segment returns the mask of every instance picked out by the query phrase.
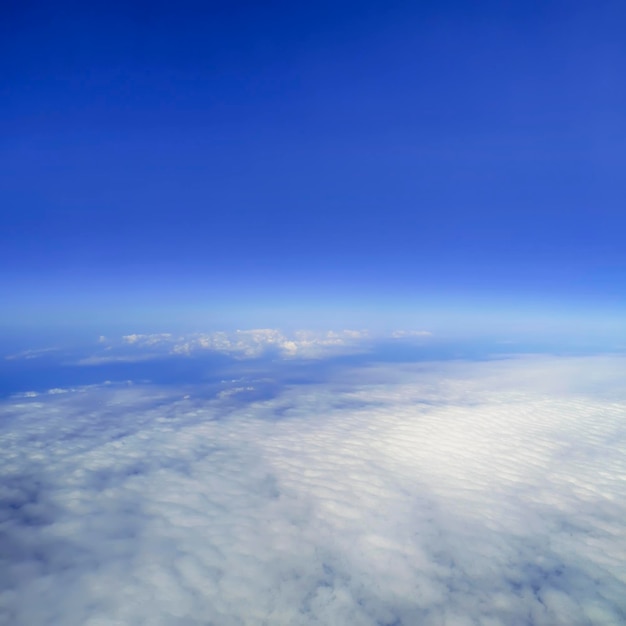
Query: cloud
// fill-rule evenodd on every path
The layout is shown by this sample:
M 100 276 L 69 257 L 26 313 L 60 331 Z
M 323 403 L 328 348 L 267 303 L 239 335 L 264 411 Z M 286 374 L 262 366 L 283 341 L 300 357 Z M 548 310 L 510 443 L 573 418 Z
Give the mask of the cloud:
M 190 355 L 208 351 L 216 352 L 243 359 L 256 358 L 269 352 L 273 352 L 284 358 L 306 358 L 317 359 L 346 352 L 357 353 L 367 350 L 370 337 L 368 331 L 348 330 L 319 332 L 297 331 L 291 334 L 286 334 L 276 329 L 250 329 L 231 332 L 198 333 L 178 336 L 169 333 L 151 334 L 130 334 L 122 337 L 122 346 L 140 349 L 160 349 L 166 353 L 182 355 Z M 91 364 L 127 360 L 134 356 L 125 353 L 121 356 L 111 355 L 103 357 L 96 355 L 88 359 L 83 359 L 79 364 Z M 154 354 L 145 358 L 154 358 L 161 355 Z
M 46 348 L 42 349 L 29 349 L 13 354 L 3 357 L 7 360 L 29 360 L 34 359 L 41 358 L 50 354 L 58 351 L 58 348 Z
M 420 330 L 398 330 L 391 333 L 391 338 L 400 338 L 423 337 L 431 337 L 432 333 L 428 331 Z
M 170 341 L 173 336 L 169 333 L 160 333 L 156 334 L 130 334 L 122 337 L 123 341 L 128 344 L 137 344 L 145 346 L 150 346 L 164 342 Z M 100 341 L 102 342 L 107 340 L 104 336 L 100 336 Z
M 136 363 L 153 360 L 154 359 L 161 358 L 163 355 L 157 352 L 148 352 L 150 353 L 136 354 L 100 355 L 94 355 L 83 358 L 70 363 L 74 365 L 91 366 L 95 366 L 120 363 Z
M 3 402 L 0 436 L 1 506 L 0 623 L 35 626 L 46 624 L 221 625 L 249 624 L 460 625 L 464 624 L 562 626 L 622 624 L 626 618 L 623 521 L 626 517 L 626 391 L 623 386 L 626 363 L 624 358 L 527 358 L 487 362 L 382 366 L 347 369 L 327 384 L 288 386 L 270 400 L 245 402 L 246 384 L 240 380 L 209 398 L 204 387 L 107 386 L 86 388 L 82 393 L 47 394 Z
M 405 340 L 430 337 L 429 331 L 398 330 L 387 336 L 373 336 L 368 330 L 308 331 L 304 330 L 286 333 L 276 329 L 248 329 L 229 332 L 218 332 L 175 335 L 170 333 L 140 334 L 135 333 L 122 336 L 120 343 L 100 335 L 98 342 L 104 347 L 99 352 L 73 362 L 74 365 L 98 365 L 147 361 L 170 355 L 195 356 L 208 352 L 223 354 L 236 359 L 253 359 L 269 355 L 286 359 L 308 359 L 317 360 L 337 355 L 367 353 L 376 343 L 390 339 L 401 339 Z

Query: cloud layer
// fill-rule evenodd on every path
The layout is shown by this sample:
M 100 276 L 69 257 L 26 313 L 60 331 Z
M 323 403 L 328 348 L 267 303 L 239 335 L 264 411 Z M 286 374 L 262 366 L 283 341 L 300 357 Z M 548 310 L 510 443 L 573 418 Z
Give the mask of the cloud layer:
M 193 626 L 255 624 L 448 625 L 578 625 L 623 624 L 626 620 L 626 533 L 626 395 L 619 383 L 626 373 L 626 361 L 616 358 L 526 358 L 490 362 L 368 367 L 346 370 L 331 383 L 287 387 L 271 400 L 246 402 L 250 386 L 241 381 L 209 398 L 203 390 L 108 385 L 4 402 L 0 434 L 2 448 L 0 623 L 28 626 L 126 624 Z
M 401 340 L 405 343 L 421 343 L 433 336 L 429 331 L 399 330 L 387 335 L 374 335 L 366 330 L 295 331 L 290 333 L 271 328 L 240 330 L 229 332 L 196 333 L 180 335 L 169 333 L 143 334 L 130 334 L 122 336 L 120 340 L 111 339 L 104 336 L 99 337 L 99 350 L 94 354 L 78 359 L 77 365 L 98 365 L 116 363 L 147 361 L 169 355 L 182 355 L 187 356 L 213 352 L 239 359 L 253 359 L 267 355 L 290 359 L 323 359 L 334 355 L 366 353 L 371 350 L 376 342 Z M 32 353 L 28 351 L 5 357 L 9 359 L 33 358 Z
M 143 348 L 158 346 L 162 347 L 167 346 L 172 354 L 189 354 L 203 350 L 219 352 L 245 358 L 253 358 L 261 355 L 271 349 L 285 357 L 319 358 L 328 354 L 346 350 L 359 351 L 363 349 L 363 340 L 369 337 L 368 331 L 348 330 L 319 332 L 297 331 L 288 336 L 278 329 L 251 329 L 225 332 L 201 333 L 183 336 L 176 336 L 169 334 L 152 334 L 148 335 L 134 334 L 123 336 L 123 343 Z

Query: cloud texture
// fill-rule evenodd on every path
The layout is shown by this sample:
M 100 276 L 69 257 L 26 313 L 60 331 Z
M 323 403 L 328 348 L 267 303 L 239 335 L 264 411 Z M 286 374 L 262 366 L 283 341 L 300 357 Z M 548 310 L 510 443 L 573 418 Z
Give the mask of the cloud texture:
M 198 333 L 190 335 L 176 336 L 168 333 L 158 334 L 131 334 L 122 337 L 123 343 L 141 348 L 167 347 L 172 354 L 189 354 L 207 350 L 231 355 L 241 358 L 256 358 L 270 349 L 284 357 L 319 358 L 334 353 L 345 351 L 362 351 L 364 341 L 369 335 L 368 331 L 348 330 L 319 332 L 299 331 L 287 335 L 276 329 L 250 329 L 231 332 Z
M 4 402 L 0 434 L 2 449 L 0 603 L 0 624 L 233 626 L 241 624 L 486 626 L 623 624 L 626 620 L 626 535 L 626 395 L 619 383 L 626 371 L 624 358 L 527 358 L 488 362 L 354 368 L 326 384 L 286 387 L 271 400 L 245 402 L 248 385 L 237 381 L 230 392 L 206 398 L 203 390 L 108 385 Z

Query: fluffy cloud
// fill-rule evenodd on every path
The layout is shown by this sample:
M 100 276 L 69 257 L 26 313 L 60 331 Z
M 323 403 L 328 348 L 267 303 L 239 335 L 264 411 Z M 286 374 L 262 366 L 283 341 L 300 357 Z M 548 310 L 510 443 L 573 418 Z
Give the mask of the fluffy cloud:
M 617 625 L 626 622 L 625 534 L 626 504 L 626 393 L 623 386 L 626 362 L 621 358 L 550 359 L 536 357 L 489 362 L 355 368 L 324 384 L 285 387 L 270 400 L 246 401 L 251 386 L 239 381 L 207 397 L 207 390 L 114 385 L 5 401 L 0 435 L 2 564 L 0 568 L 0 622 L 15 625 L 233 625 L 237 624 L 466 625 Z
M 168 342 L 172 340 L 172 334 L 168 333 L 157 333 L 155 334 L 131 334 L 123 336 L 123 341 L 128 344 L 137 344 L 145 346 L 150 346 L 165 342 Z M 107 340 L 105 337 L 101 336 L 99 341 L 103 342 Z
M 290 359 L 322 359 L 337 355 L 367 353 L 389 340 L 401 340 L 408 343 L 413 339 L 429 339 L 433 334 L 427 331 L 399 330 L 386 335 L 373 335 L 368 330 L 307 331 L 283 332 L 277 329 L 249 329 L 230 332 L 219 332 L 183 334 L 161 333 L 146 334 L 132 333 L 117 339 L 99 335 L 96 348 L 92 346 L 91 353 L 84 354 L 84 348 L 80 350 L 81 355 L 78 359 L 76 349 L 64 352 L 55 347 L 37 350 L 28 350 L 4 356 L 5 360 L 27 360 L 45 357 L 64 357 L 61 365 L 99 366 L 104 365 L 136 363 L 161 359 L 169 355 L 196 356 L 211 352 L 226 355 L 236 359 L 253 359 L 267 355 Z
M 242 358 L 255 358 L 272 349 L 284 357 L 321 358 L 330 354 L 345 351 L 358 352 L 368 348 L 364 342 L 369 338 L 369 333 L 365 331 L 348 330 L 319 332 L 299 331 L 287 335 L 276 329 L 252 329 L 248 330 L 238 330 L 231 333 L 223 332 L 205 333 L 177 336 L 165 333 L 161 334 L 131 334 L 123 337 L 123 343 L 141 348 L 160 346 L 167 349 L 173 354 L 183 354 L 187 355 L 204 350 L 219 352 Z

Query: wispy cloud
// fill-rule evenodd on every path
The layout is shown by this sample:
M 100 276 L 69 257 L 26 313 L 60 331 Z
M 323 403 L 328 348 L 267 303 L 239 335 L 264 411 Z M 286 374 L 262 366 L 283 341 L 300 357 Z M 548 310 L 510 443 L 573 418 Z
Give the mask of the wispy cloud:
M 420 330 L 396 330 L 391 333 L 391 338 L 410 338 L 431 337 L 432 333 L 428 331 Z
M 58 351 L 58 348 L 45 348 L 41 349 L 32 349 L 24 350 L 14 354 L 6 355 L 5 358 L 7 360 L 28 360 L 40 358 L 50 354 Z
M 77 365 L 95 366 L 108 364 L 121 363 L 134 363 L 148 361 L 164 356 L 157 352 L 147 352 L 149 353 L 108 355 L 94 355 L 82 358 L 72 363 L 72 364 Z

